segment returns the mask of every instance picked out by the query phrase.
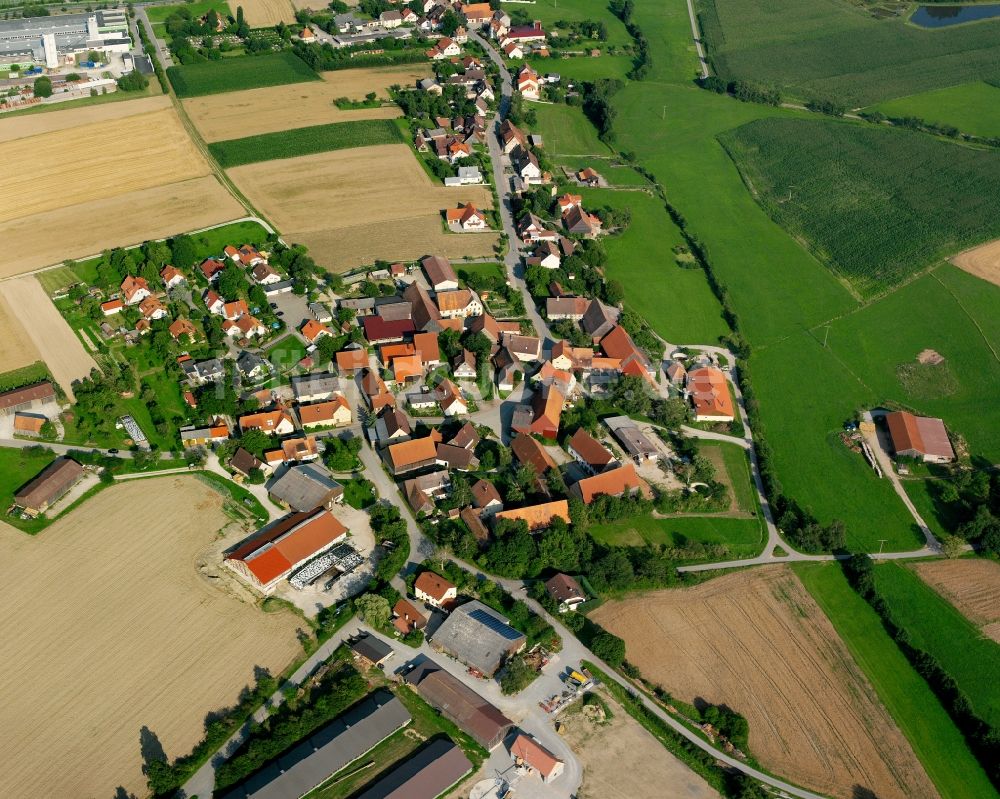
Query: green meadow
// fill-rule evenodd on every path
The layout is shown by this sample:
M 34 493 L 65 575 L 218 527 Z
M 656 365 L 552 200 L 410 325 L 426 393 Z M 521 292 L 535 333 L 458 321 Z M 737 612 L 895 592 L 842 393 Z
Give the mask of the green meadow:
M 873 106 L 870 110 L 880 111 L 890 117 L 914 117 L 939 125 L 951 125 L 966 133 L 982 137 L 1000 137 L 1000 87 L 980 81 L 934 90 L 892 100 Z

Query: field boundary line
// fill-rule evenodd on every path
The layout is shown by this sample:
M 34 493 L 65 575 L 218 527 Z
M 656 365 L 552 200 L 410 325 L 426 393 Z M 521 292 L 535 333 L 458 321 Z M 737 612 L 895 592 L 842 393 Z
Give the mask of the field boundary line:
M 978 322 L 967 309 L 962 302 L 954 293 L 939 277 L 935 272 L 931 273 L 933 277 L 955 301 L 969 320 L 975 327 L 981 336 L 986 345 L 990 350 L 996 360 L 1000 363 L 1000 356 L 990 340 Z

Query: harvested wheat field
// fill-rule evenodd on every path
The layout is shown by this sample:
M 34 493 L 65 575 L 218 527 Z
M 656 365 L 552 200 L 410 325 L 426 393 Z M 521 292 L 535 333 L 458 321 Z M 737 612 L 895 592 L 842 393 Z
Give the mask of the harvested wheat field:
M 239 4 L 243 7 L 247 23 L 252 27 L 272 27 L 280 22 L 295 23 L 295 8 L 290 0 L 240 0 Z
M 923 768 L 823 613 L 795 576 L 785 566 L 769 566 L 716 578 L 694 588 L 654 592 L 622 601 L 610 601 L 593 612 L 594 620 L 627 641 L 628 659 L 648 678 L 684 701 L 704 700 L 728 705 L 748 718 L 752 753 L 769 770 L 803 786 L 838 797 L 853 797 L 858 785 L 883 799 L 937 796 Z
M 343 96 L 359 99 L 372 90 L 384 95 L 380 81 L 372 79 L 366 84 L 370 86 L 356 95 L 347 94 L 335 84 L 324 81 L 315 81 L 210 95 L 183 100 L 184 107 L 205 141 L 212 142 L 302 127 L 363 119 L 386 119 L 401 116 L 401 110 L 395 105 L 369 109 L 339 110 L 333 100 Z M 387 85 L 421 70 L 392 68 L 391 72 L 402 78 L 389 81 Z M 378 70 L 345 70 L 341 72 L 374 73 Z M 238 130 L 234 129 L 233 118 L 240 118 Z
M 279 673 L 301 649 L 296 639 L 296 618 L 290 614 L 267 614 L 229 594 L 198 573 L 196 562 L 228 520 L 218 494 L 192 476 L 174 476 L 122 484 L 107 489 L 34 538 L 0 530 L 0 573 L 8 593 L 0 614 L 0 663 L 7 686 L 0 735 L 5 767 L 0 772 L 0 795 L 7 797 L 111 797 L 119 786 L 139 796 L 146 795 L 140 752 L 140 731 L 148 727 L 170 758 L 186 753 L 200 740 L 205 714 L 234 703 L 243 687 L 253 682 L 255 666 Z
M 175 182 L 208 174 L 210 170 L 171 109 L 151 112 L 23 138 L 0 145 L 0 161 L 7 166 L 0 174 L 0 197 L 9 200 L 0 204 L 0 223 L 21 217 Z
M 5 247 L 5 257 L 0 268 L 0 279 L 59 263 L 68 258 L 76 259 L 96 254 L 107 248 L 132 245 L 241 218 L 247 212 L 221 184 L 215 176 L 208 176 L 142 190 L 20 218 L 0 225 L 0 237 Z
M 589 799 L 660 799 L 665 796 L 675 799 L 707 799 L 720 796 L 705 781 L 669 752 L 646 730 L 606 693 L 600 693 L 612 712 L 612 718 L 604 721 L 585 715 L 579 707 L 560 717 L 564 725 L 563 737 L 576 755 L 583 769 L 583 781 L 578 795 Z
M 994 284 L 1000 286 L 1000 239 L 999 239 L 965 251 L 951 258 L 952 263 L 968 273 Z
M 487 187 L 446 188 L 432 183 L 406 144 L 392 144 L 349 149 L 235 167 L 227 173 L 244 194 L 279 228 L 287 239 L 306 244 L 317 262 L 329 268 L 341 270 L 380 258 L 411 259 L 432 252 L 453 257 L 491 254 L 497 234 L 450 234 L 443 231 L 440 210 L 467 201 L 486 209 L 493 205 Z
M 13 312 L 6 298 L 0 292 L 0 341 L 2 345 L 0 349 L 0 373 L 11 371 L 34 363 L 42 359 L 37 347 L 18 318 Z
M 0 143 L 36 135 L 69 129 L 74 129 L 87 124 L 115 120 L 159 110 L 169 109 L 171 105 L 170 98 L 164 95 L 98 105 L 50 111 L 44 113 L 17 117 L 4 118 L 0 130 Z
M 987 636 L 1000 643 L 1000 563 L 984 559 L 962 559 L 921 562 L 910 565 L 927 584 L 949 601 Z
M 380 98 L 389 98 L 388 88 L 395 84 L 412 87 L 419 80 L 433 75 L 433 71 L 428 64 L 410 64 L 401 66 L 379 67 L 327 71 L 319 73 L 325 83 L 335 88 L 335 97 L 347 97 L 353 100 L 361 100 L 368 92 L 376 92 Z
M 97 365 L 45 292 L 36 278 L 28 276 L 0 283 L 0 293 L 48 367 L 53 377 L 72 402 L 75 398 L 71 386 L 75 380 L 88 376 Z

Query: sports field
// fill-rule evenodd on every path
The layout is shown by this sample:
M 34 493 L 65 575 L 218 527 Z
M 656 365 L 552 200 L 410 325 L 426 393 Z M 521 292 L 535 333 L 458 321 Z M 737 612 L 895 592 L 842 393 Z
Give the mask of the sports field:
M 489 191 L 483 187 L 446 188 L 433 185 L 405 144 L 391 144 L 351 149 L 236 167 L 227 173 L 254 204 L 266 214 L 289 240 L 306 244 L 319 264 L 338 271 L 372 261 L 376 258 L 411 260 L 432 252 L 456 259 L 463 255 L 479 257 L 491 255 L 497 234 L 449 234 L 442 230 L 441 210 L 463 202 L 473 202 L 480 208 L 490 208 L 492 203 Z
M 697 5 L 704 38 L 716 70 L 727 79 L 742 79 L 780 86 L 796 97 L 829 96 L 841 98 L 852 106 L 865 106 L 879 101 L 974 81 L 1000 79 L 998 60 L 1000 21 L 992 20 L 934 30 L 909 25 L 904 18 L 877 20 L 861 6 L 841 0 L 773 0 L 764 4 L 750 0 L 699 0 Z
M 253 683 L 256 667 L 278 674 L 301 649 L 296 639 L 296 617 L 285 613 L 266 614 L 225 591 L 223 579 L 211 581 L 200 571 L 218 530 L 229 522 L 217 493 L 193 477 L 175 476 L 127 483 L 107 489 L 36 537 L 2 535 L 0 573 L 11 594 L 0 611 L 0 628 L 5 642 L 0 659 L 7 681 L 19 689 L 7 692 L 5 722 L 0 729 L 0 748 L 6 753 L 0 791 L 5 797 L 112 796 L 117 788 L 138 795 L 146 794 L 139 743 L 149 752 L 159 747 L 171 758 L 187 753 L 202 736 L 205 714 L 235 704 L 241 687 Z
M 794 571 L 830 620 L 858 665 L 874 686 L 879 698 L 908 740 L 940 795 L 952 799 L 985 799 L 998 796 L 982 769 L 969 751 L 962 736 L 926 683 L 915 671 L 883 628 L 880 619 L 866 602 L 852 590 L 838 564 L 796 564 Z
M 697 587 L 653 592 L 629 600 L 607 602 L 591 614 L 596 622 L 625 639 L 628 659 L 648 678 L 685 702 L 702 699 L 727 705 L 748 718 L 752 754 L 769 770 L 803 786 L 838 797 L 854 797 L 859 786 L 881 797 L 933 797 L 934 789 L 906 741 L 829 622 L 792 572 L 781 565 L 718 577 Z
M 892 117 L 914 117 L 936 124 L 954 126 L 962 132 L 982 137 L 1000 137 L 1000 87 L 980 81 L 924 92 L 878 104 L 871 108 Z
M 258 56 L 225 59 L 221 61 L 168 67 L 167 74 L 178 97 L 185 98 L 225 92 L 319 80 L 319 76 L 307 65 L 290 51 Z

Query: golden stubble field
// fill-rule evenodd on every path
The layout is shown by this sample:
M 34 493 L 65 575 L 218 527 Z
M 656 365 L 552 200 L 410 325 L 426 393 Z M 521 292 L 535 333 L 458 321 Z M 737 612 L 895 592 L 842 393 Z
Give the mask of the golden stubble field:
M 38 349 L 2 293 L 2 284 L 0 284 L 0 343 L 0 373 L 24 367 L 42 359 Z
M 101 106 L 64 110 L 6 120 L 0 127 L 0 222 L 0 240 L 5 245 L 0 277 L 11 276 L 73 258 L 95 254 L 105 248 L 128 245 L 238 218 L 245 214 L 242 207 L 211 174 L 211 168 L 193 144 L 166 98 L 147 98 Z
M 237 5 L 242 5 L 247 23 L 252 27 L 268 27 L 276 25 L 280 22 L 295 23 L 295 8 L 290 0 L 241 0 Z
M 1000 239 L 980 245 L 962 252 L 950 259 L 952 263 L 968 273 L 987 281 L 1000 287 Z
M 352 69 L 321 73 L 324 80 L 224 93 L 183 100 L 184 108 L 205 140 L 211 142 L 302 127 L 363 119 L 394 118 L 401 115 L 401 110 L 395 105 L 369 109 L 339 110 L 333 102 L 342 96 L 357 101 L 374 91 L 382 99 L 388 99 L 387 88 L 394 84 L 409 86 L 432 73 L 425 64 L 400 67 Z
M 994 561 L 979 558 L 969 559 L 930 561 L 910 565 L 926 583 L 950 602 L 988 637 L 1000 643 L 1000 564 Z
M 593 613 L 594 620 L 627 641 L 628 658 L 647 677 L 683 701 L 703 700 L 726 704 L 748 718 L 752 753 L 767 769 L 805 787 L 845 799 L 855 797 L 858 785 L 883 799 L 936 796 L 936 792 L 912 750 L 819 607 L 790 570 L 782 566 L 771 566 L 719 577 L 690 589 L 657 591 L 626 600 L 607 602 Z
M 490 255 L 498 234 L 451 234 L 442 230 L 441 209 L 470 201 L 482 208 L 492 207 L 492 197 L 487 187 L 446 188 L 432 183 L 406 145 L 394 144 L 350 149 L 236 167 L 227 172 L 236 185 L 281 231 L 288 240 L 305 244 L 319 264 L 338 271 L 379 259 L 412 259 L 431 253 L 457 258 L 463 255 L 480 257 Z
M 119 785 L 141 797 L 146 794 L 140 751 L 140 730 L 149 728 L 170 758 L 188 752 L 201 737 L 205 714 L 235 703 L 240 690 L 253 682 L 255 666 L 279 673 L 301 650 L 295 634 L 298 623 L 290 613 L 267 614 L 231 596 L 199 574 L 195 563 L 227 521 L 219 495 L 192 476 L 173 476 L 112 486 L 34 538 L 0 527 L 0 573 L 8 593 L 0 613 L 0 662 L 6 686 L 0 744 L 5 766 L 0 771 L 0 795 L 9 798 L 111 797 Z

